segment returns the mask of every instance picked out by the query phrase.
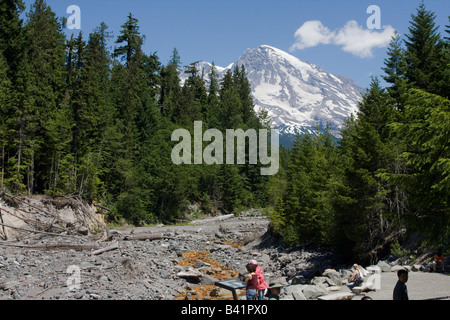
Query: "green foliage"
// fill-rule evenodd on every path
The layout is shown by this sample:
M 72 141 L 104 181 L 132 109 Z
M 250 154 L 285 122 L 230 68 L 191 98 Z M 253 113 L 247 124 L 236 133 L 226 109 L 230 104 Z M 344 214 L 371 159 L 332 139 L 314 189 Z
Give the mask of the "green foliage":
M 402 247 L 398 240 L 395 240 L 391 245 L 391 253 L 394 257 L 399 258 L 401 258 L 409 255 L 410 253 L 410 251 Z
M 387 238 L 399 233 L 401 229 L 406 227 L 409 234 L 420 234 L 426 243 L 435 245 L 448 243 L 450 220 L 449 208 L 450 176 L 448 146 L 450 130 L 448 77 L 450 70 L 448 42 L 442 41 L 434 22 L 435 14 L 425 9 L 423 2 L 412 17 L 409 33 L 403 43 L 398 33 L 392 39 L 384 65 L 386 88 L 375 78 L 363 96 L 357 114 L 349 118 L 341 132 L 341 138 L 338 145 L 334 145 L 326 134 L 305 135 L 297 138 L 293 150 L 288 153 L 288 166 L 282 166 L 278 175 L 271 178 L 268 189 L 271 206 L 270 217 L 273 231 L 281 236 L 287 245 L 307 244 L 328 245 L 335 247 L 344 255 L 350 258 L 366 259 L 368 263 L 374 262 L 378 250 L 385 247 Z M 397 241 L 391 249 L 398 254 L 404 254 Z
M 172 132 L 179 128 L 187 129 L 193 137 L 193 121 L 202 121 L 204 129 L 267 129 L 270 122 L 266 113 L 255 114 L 250 85 L 243 66 L 229 70 L 219 82 L 215 68 L 207 76 L 194 61 L 182 70 L 180 56 L 176 49 L 167 65 L 162 65 L 156 53 L 147 54 L 141 50 L 146 37 L 139 32 L 139 21 L 130 13 L 117 39 L 114 53 L 108 50 L 109 28 L 103 23 L 86 37 L 81 33 L 66 40 L 56 16 L 43 0 L 36 0 L 28 13 L 25 24 L 19 17 L 24 9 L 23 1 L 0 1 L 0 187 L 12 193 L 32 194 L 73 195 L 111 207 L 110 218 L 117 222 L 126 221 L 135 225 L 144 225 L 157 222 L 170 223 L 189 215 L 189 204 L 198 203 L 204 213 L 236 213 L 248 207 L 267 207 L 273 232 L 281 236 L 286 245 L 310 244 L 335 247 L 348 256 L 373 257 L 373 249 L 383 247 L 385 239 L 404 227 L 422 236 L 426 242 L 443 243 L 449 239 L 450 156 L 448 146 L 450 139 L 450 105 L 449 101 L 450 55 L 447 26 L 446 37 L 441 37 L 435 25 L 434 16 L 422 3 L 412 18 L 409 33 L 403 41 L 398 34 L 393 38 L 384 65 L 386 88 L 375 78 L 363 96 L 357 113 L 348 119 L 338 140 L 331 136 L 326 127 L 313 134 L 297 137 L 292 150 L 280 148 L 280 169 L 276 176 L 260 176 L 260 165 L 175 165 L 170 158 L 175 142 L 170 140 Z M 188 79 L 181 85 L 179 72 L 188 73 Z M 395 243 L 392 251 L 400 252 L 401 248 Z

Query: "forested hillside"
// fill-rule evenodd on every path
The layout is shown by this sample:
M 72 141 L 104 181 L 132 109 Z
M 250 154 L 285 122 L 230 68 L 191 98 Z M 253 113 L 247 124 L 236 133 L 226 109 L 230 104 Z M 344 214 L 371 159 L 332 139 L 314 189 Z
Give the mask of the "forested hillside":
M 102 23 L 88 35 L 80 33 L 67 40 L 62 31 L 62 24 L 45 1 L 39 0 L 27 11 L 25 21 L 20 20 L 20 13 L 25 10 L 22 1 L 0 1 L 0 148 L 1 177 L 0 187 L 13 194 L 65 196 L 76 196 L 85 200 L 98 202 L 111 208 L 110 219 L 123 219 L 134 224 L 162 222 L 169 223 L 182 216 L 189 204 L 196 202 L 200 204 L 202 213 L 233 212 L 241 208 L 265 205 L 267 178 L 260 175 L 260 170 L 254 165 L 174 165 L 171 159 L 171 151 L 175 144 L 171 139 L 172 132 L 178 128 L 193 130 L 194 121 L 203 121 L 203 129 L 267 128 L 267 119 L 255 113 L 248 82 L 243 68 L 237 68 L 227 73 L 220 84 L 213 68 L 211 74 L 204 74 L 196 68 L 196 62 L 186 66 L 181 65 L 178 53 L 174 48 L 172 59 L 164 65 L 155 53 L 146 53 L 141 50 L 146 37 L 140 33 L 138 21 L 131 13 L 126 17 L 119 36 L 114 41 L 114 50 L 109 50 L 110 36 L 106 24 Z M 188 72 L 189 78 L 180 86 L 179 72 Z
M 450 26 L 441 34 L 435 24 L 435 15 L 422 4 L 412 16 L 408 33 L 403 37 L 397 34 L 391 41 L 383 70 L 387 87 L 383 87 L 376 77 L 363 96 L 358 113 L 348 120 L 342 134 L 342 138 L 338 143 L 327 133 L 298 137 L 279 174 L 270 181 L 271 199 L 276 205 L 271 214 L 275 231 L 289 244 L 317 244 L 337 247 L 345 254 L 359 254 L 366 257 L 377 254 L 377 248 L 381 249 L 388 239 L 403 239 L 399 236 L 405 228 L 409 234 L 419 235 L 423 245 L 448 247 L 450 234 L 450 100 L 450 45 L 449 40 Z

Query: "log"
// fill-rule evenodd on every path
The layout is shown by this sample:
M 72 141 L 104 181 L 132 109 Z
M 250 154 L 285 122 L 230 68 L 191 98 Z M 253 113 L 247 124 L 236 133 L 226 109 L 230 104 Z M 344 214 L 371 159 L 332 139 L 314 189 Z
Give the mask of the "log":
M 14 247 L 21 248 L 36 250 L 73 250 L 78 251 L 89 250 L 98 249 L 98 245 L 96 244 L 52 244 L 36 245 L 32 245 L 16 244 L 10 243 L 0 242 L 0 246 Z
M 27 232 L 36 233 L 46 234 L 48 235 L 66 237 L 76 237 L 72 235 L 67 235 L 55 233 L 40 231 L 36 230 L 32 230 L 18 227 L 8 225 L 1 223 L 0 222 L 0 226 L 1 226 L 18 230 Z
M 143 241 L 148 240 L 157 240 L 162 239 L 164 238 L 162 234 L 156 233 L 158 234 L 145 234 L 129 235 L 124 237 L 124 240 L 130 240 L 128 241 L 137 240 Z
M 182 271 L 177 274 L 177 277 L 182 278 L 194 279 L 198 280 L 203 277 L 203 274 L 201 272 L 194 270 L 189 270 L 187 271 Z
M 5 238 L 2 240 L 7 240 L 7 235 L 5 229 L 4 223 L 2 215 L 2 211 L 1 211 L 2 209 L 0 208 L 0 221 L 2 225 L 3 234 L 3 238 Z
M 111 245 L 107 247 L 96 250 L 92 252 L 92 255 L 98 255 L 103 253 L 106 252 L 114 250 L 119 249 L 119 245 L 117 241 Z
M 230 214 L 226 215 L 222 215 L 220 216 L 207 219 L 193 221 L 193 224 L 201 224 L 210 222 L 221 221 L 233 218 L 235 217 L 234 214 Z

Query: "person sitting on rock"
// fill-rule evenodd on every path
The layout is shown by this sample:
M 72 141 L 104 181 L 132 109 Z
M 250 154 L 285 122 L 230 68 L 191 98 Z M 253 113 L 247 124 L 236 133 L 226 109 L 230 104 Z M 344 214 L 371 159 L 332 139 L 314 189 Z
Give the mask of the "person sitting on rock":
M 352 275 L 348 280 L 347 283 L 347 287 L 349 287 L 351 289 L 362 284 L 363 282 L 363 277 L 358 265 L 356 264 L 354 264 L 352 268 L 353 268 L 354 271 Z
M 432 266 L 433 271 L 436 272 L 437 270 L 442 271 L 444 271 L 444 266 L 445 258 L 443 254 L 441 249 L 439 249 L 434 257 L 433 261 Z

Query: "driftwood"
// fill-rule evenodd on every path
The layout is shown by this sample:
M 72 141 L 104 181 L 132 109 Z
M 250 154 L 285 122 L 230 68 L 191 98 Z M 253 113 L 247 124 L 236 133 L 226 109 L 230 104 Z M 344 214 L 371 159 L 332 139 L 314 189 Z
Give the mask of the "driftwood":
M 193 224 L 201 224 L 210 222 L 221 221 L 233 218 L 235 217 L 234 214 L 229 214 L 227 215 L 223 215 L 207 219 L 199 220 L 197 220 L 193 221 Z
M 131 240 L 129 241 L 136 240 L 144 241 L 147 240 L 157 240 L 162 239 L 164 238 L 162 234 L 158 233 L 154 234 L 145 234 L 129 235 L 124 237 L 124 240 Z
M 96 250 L 92 252 L 92 255 L 98 255 L 103 253 L 106 252 L 114 250 L 119 249 L 119 245 L 117 241 L 111 245 L 107 247 Z
M 4 240 L 7 240 L 7 235 L 5 230 L 5 226 L 3 225 L 4 223 L 2 215 L 2 211 L 1 211 L 2 209 L 0 208 L 0 221 L 2 225 L 3 235 Z
M 182 271 L 177 274 L 177 277 L 182 278 L 194 279 L 198 280 L 203 277 L 203 274 L 201 272 L 194 270 L 189 270 L 187 271 Z
M 1 217 L 1 212 L 2 210 L 8 214 L 21 220 L 28 224 L 38 224 L 45 227 L 49 229 L 52 228 L 61 229 L 59 230 L 65 231 L 66 229 L 56 226 L 53 224 L 56 218 L 54 218 L 52 222 L 49 224 L 42 222 L 38 220 L 32 220 L 22 217 L 11 212 L 0 207 L 0 219 Z M 24 210 L 19 208 L 18 208 L 15 209 L 26 213 L 29 213 Z M 2 218 L 1 221 L 1 223 L 4 223 Z M 4 226 L 3 229 L 4 231 Z
M 9 228 L 16 229 L 22 231 L 34 233 L 41 233 L 49 235 L 65 237 L 75 237 L 71 235 L 58 234 L 58 233 L 43 232 L 45 231 L 32 230 L 18 227 L 6 225 L 7 224 L 0 223 L 1 226 Z
M 48 251 L 53 250 L 71 250 L 80 251 L 98 249 L 98 245 L 96 244 L 52 244 L 34 245 L 16 244 L 4 242 L 0 242 L 0 246 L 16 247 L 21 248 L 36 250 L 44 250 Z

